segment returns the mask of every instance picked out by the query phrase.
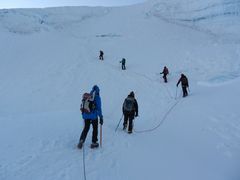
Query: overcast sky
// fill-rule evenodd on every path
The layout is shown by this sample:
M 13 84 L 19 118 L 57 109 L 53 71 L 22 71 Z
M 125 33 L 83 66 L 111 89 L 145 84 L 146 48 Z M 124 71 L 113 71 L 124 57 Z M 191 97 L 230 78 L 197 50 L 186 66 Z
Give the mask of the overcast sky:
M 118 6 L 134 4 L 146 1 L 147 0 L 0 0 L 0 9 L 7 8 L 33 8 L 44 7 L 63 6 Z

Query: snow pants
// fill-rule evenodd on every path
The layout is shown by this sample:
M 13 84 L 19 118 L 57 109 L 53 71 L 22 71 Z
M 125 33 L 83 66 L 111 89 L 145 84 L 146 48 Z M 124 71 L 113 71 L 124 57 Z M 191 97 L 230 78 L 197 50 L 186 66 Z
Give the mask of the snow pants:
M 163 77 L 165 83 L 167 83 L 167 74 L 164 74 Z
M 187 87 L 188 86 L 182 86 L 183 96 L 184 97 L 188 96 Z
M 127 123 L 128 125 L 128 131 L 132 131 L 133 127 L 133 124 L 134 114 L 130 113 L 131 114 L 125 113 L 124 116 L 124 121 L 123 126 L 126 127 L 127 127 Z
M 79 142 L 82 140 L 84 143 L 87 136 L 88 132 L 90 128 L 91 123 L 93 128 L 92 135 L 92 143 L 96 143 L 98 140 L 98 119 L 93 120 L 89 119 L 85 119 L 84 121 L 85 123 L 84 128 L 82 132 L 80 137 L 80 141 Z
M 125 63 L 122 63 L 122 70 L 126 70 Z

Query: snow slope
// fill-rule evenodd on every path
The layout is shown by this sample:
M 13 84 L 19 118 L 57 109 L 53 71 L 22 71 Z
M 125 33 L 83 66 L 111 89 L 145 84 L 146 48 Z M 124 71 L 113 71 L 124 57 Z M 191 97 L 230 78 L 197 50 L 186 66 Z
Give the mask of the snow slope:
M 83 170 L 83 151 L 77 149 L 76 145 L 83 126 L 79 107 L 82 94 L 89 91 L 95 83 L 100 87 L 103 106 L 104 121 L 103 132 L 103 148 L 92 150 L 88 148 L 91 142 L 91 131 L 85 143 L 85 158 L 87 179 L 125 179 L 155 179 L 176 180 L 180 179 L 193 180 L 238 180 L 240 176 L 238 171 L 240 156 L 240 114 L 238 108 L 240 104 L 238 99 L 240 66 L 240 48 L 239 43 L 226 35 L 224 42 L 221 37 L 170 22 L 160 16 L 152 16 L 148 14 L 155 6 L 151 2 L 144 4 L 118 8 L 107 8 L 69 7 L 61 8 L 0 10 L 0 55 L 1 59 L 0 74 L 0 92 L 1 96 L 0 107 L 0 155 L 0 180 L 50 180 L 84 179 Z M 134 123 L 135 132 L 130 136 L 121 130 L 121 125 L 117 132 L 114 131 L 121 116 L 121 107 L 124 99 L 132 89 L 135 93 L 139 104 L 139 116 Z M 181 88 L 176 89 L 176 83 L 182 71 L 188 76 L 190 83 L 190 96 L 184 99 L 181 98 Z M 168 84 L 164 84 L 159 73 L 164 65 L 168 65 L 170 72 Z M 124 56 L 127 61 L 127 71 L 121 71 L 119 62 Z M 105 51 L 105 58 L 103 62 L 98 60 L 98 52 L 101 48 Z M 145 130 L 149 130 L 157 126 L 155 131 L 139 133 Z

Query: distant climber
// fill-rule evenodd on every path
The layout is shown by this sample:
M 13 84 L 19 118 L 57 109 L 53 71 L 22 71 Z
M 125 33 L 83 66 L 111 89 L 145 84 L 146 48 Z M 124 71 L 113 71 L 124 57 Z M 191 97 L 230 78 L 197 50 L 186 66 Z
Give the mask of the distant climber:
M 159 74 L 163 74 L 163 78 L 165 83 L 167 83 L 167 76 L 169 73 L 169 71 L 167 67 L 165 65 L 164 68 L 162 72 Z
M 81 134 L 79 142 L 78 147 L 80 150 L 82 148 L 90 128 L 90 124 L 92 124 L 93 129 L 92 136 L 92 141 L 91 148 L 95 148 L 99 146 L 98 139 L 98 116 L 100 119 L 100 124 L 103 125 L 103 117 L 102 113 L 101 104 L 100 91 L 98 86 L 96 85 L 94 85 L 90 93 L 85 93 L 83 96 L 82 103 L 80 109 L 82 113 L 82 117 L 84 120 L 84 128 Z
M 99 54 L 100 52 L 99 59 L 100 60 L 104 60 L 104 56 L 103 58 L 104 53 L 101 49 L 100 51 Z
M 176 84 L 177 88 L 180 82 L 181 82 L 183 94 L 183 98 L 184 97 L 188 96 L 188 92 L 187 89 L 189 86 L 188 80 L 186 76 L 183 74 L 181 74 L 181 76 L 179 80 L 178 81 L 177 86 Z
M 127 127 L 127 123 L 128 125 L 128 133 L 130 134 L 132 133 L 133 125 L 133 121 L 134 117 L 137 117 L 138 115 L 138 105 L 137 101 L 134 96 L 135 96 L 133 90 L 127 97 L 124 101 L 122 108 L 123 113 L 124 117 L 123 129 L 124 131 Z
M 126 61 L 126 59 L 125 58 L 121 58 L 123 59 L 119 62 L 122 64 L 122 70 L 126 70 L 126 65 L 125 67 Z

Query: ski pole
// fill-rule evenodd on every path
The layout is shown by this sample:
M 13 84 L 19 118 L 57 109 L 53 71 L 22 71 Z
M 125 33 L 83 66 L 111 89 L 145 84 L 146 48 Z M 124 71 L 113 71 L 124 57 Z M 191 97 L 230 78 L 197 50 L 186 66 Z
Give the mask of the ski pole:
M 102 147 L 102 125 L 100 125 L 100 147 Z
M 123 117 L 123 115 L 122 113 L 122 117 L 121 117 L 117 126 L 115 130 L 115 132 L 116 132 L 119 126 L 121 121 L 122 121 Z

